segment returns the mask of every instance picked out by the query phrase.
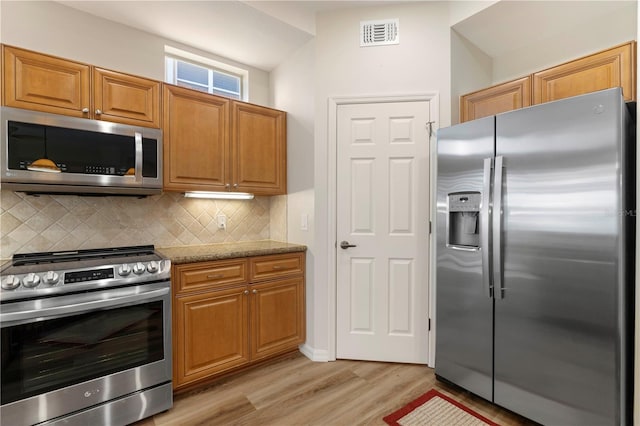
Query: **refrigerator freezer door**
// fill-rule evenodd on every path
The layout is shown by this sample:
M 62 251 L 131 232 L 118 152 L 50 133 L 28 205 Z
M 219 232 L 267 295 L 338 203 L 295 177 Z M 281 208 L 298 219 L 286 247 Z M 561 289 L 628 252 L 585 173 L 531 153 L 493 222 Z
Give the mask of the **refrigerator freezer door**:
M 489 189 L 484 187 L 485 159 L 491 159 L 494 154 L 494 117 L 488 117 L 439 130 L 437 146 L 438 162 L 436 232 L 437 236 L 436 307 L 436 352 L 435 371 L 437 375 L 489 400 L 492 400 L 492 352 L 493 302 L 483 284 L 482 256 L 489 248 L 483 246 L 482 241 L 488 241 L 481 233 L 488 221 L 488 210 L 481 200 Z M 457 227 L 453 221 L 460 221 Z
M 504 157 L 502 234 L 503 276 L 503 299 L 495 298 L 495 375 L 494 402 L 543 424 L 556 425 L 610 425 L 625 424 L 620 417 L 624 386 L 621 382 L 624 360 L 622 336 L 623 252 L 621 225 L 623 206 L 620 193 L 621 183 L 623 133 L 623 107 L 619 89 L 612 89 L 496 116 L 496 155 Z

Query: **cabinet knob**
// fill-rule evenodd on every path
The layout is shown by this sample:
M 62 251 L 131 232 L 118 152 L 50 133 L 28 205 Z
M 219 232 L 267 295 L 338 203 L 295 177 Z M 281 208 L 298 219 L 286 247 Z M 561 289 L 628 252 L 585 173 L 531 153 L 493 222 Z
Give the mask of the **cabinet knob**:
M 236 183 L 232 186 L 235 188 L 238 188 L 239 185 Z
M 86 107 L 82 109 L 83 114 L 84 113 L 88 113 L 89 112 L 89 108 Z
M 253 294 L 257 294 L 259 292 L 255 289 L 253 289 L 252 292 Z
M 249 293 L 248 289 L 247 291 L 246 289 L 243 293 L 246 295 L 250 294 Z
M 230 190 L 231 185 L 228 183 L 226 185 L 225 183 L 225 188 L 228 190 L 226 191 Z
M 95 112 L 96 115 L 101 115 L 102 113 L 103 112 L 99 109 L 96 109 Z

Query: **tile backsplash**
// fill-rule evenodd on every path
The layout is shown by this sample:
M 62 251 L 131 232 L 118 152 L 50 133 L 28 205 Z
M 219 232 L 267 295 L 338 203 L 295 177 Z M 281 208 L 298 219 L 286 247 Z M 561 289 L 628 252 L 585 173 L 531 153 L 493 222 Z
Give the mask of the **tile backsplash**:
M 282 221 L 270 217 L 271 197 L 257 197 L 249 201 L 187 199 L 180 193 L 165 193 L 144 198 L 108 196 L 104 197 L 88 197 L 72 195 L 42 195 L 36 196 L 2 190 L 0 194 L 0 259 L 8 259 L 15 253 L 22 253 L 150 244 L 161 247 L 271 239 L 270 227 L 278 224 Z M 218 213 L 227 216 L 227 230 L 219 229 L 216 220 Z M 282 230 L 274 229 L 276 235 L 285 234 Z M 277 211 L 283 210 L 276 206 Z

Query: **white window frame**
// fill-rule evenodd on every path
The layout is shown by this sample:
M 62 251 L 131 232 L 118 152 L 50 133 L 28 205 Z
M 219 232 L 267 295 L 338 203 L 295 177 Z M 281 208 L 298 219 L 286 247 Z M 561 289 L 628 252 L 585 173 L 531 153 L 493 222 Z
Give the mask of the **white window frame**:
M 212 93 L 213 87 L 212 80 L 214 71 L 219 73 L 228 74 L 240 78 L 240 98 L 229 96 L 230 98 L 244 101 L 248 101 L 248 70 L 237 67 L 186 51 L 165 45 L 165 82 L 172 84 L 177 84 L 176 74 L 177 62 L 182 61 L 209 69 L 207 93 Z M 215 88 L 216 92 L 225 92 L 224 89 Z M 193 84 L 200 85 L 198 82 Z M 228 93 L 235 94 L 233 91 Z M 223 93 L 219 96 L 225 96 Z

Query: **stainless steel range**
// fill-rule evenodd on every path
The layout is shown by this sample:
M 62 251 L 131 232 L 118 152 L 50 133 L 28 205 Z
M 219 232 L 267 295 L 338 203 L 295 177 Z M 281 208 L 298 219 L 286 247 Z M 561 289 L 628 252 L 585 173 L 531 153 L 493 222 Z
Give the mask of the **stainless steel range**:
M 172 407 L 172 370 L 170 289 L 171 263 L 154 250 L 153 245 L 60 252 L 16 254 L 10 263 L 0 271 L 1 383 L 0 423 L 8 425 L 58 424 L 73 425 L 126 425 Z

